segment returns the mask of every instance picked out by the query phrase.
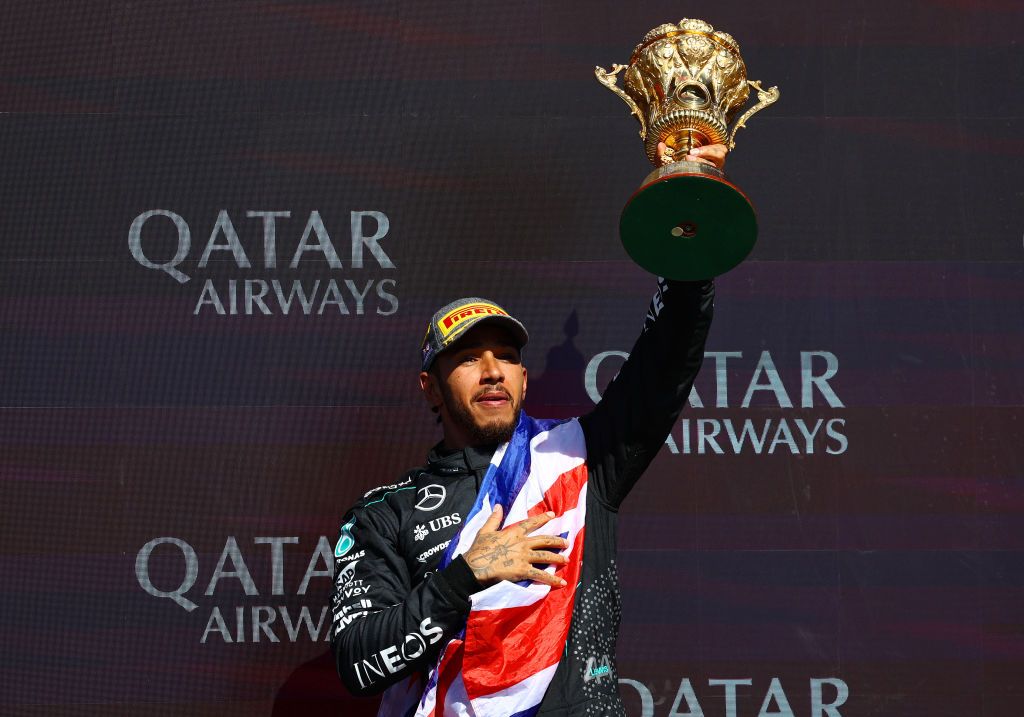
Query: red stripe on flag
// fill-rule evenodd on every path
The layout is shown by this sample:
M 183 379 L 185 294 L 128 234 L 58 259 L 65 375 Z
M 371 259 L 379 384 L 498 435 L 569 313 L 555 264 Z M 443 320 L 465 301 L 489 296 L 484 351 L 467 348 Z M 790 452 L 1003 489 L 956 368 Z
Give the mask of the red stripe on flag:
M 559 476 L 545 493 L 543 499 L 528 511 L 527 517 L 532 517 L 550 510 L 560 515 L 576 507 L 581 489 L 587 481 L 587 468 L 585 462 Z
M 458 674 L 463 661 L 464 644 L 462 640 L 456 639 L 450 642 L 446 648 L 442 662 L 438 668 L 438 676 L 435 694 L 435 705 L 432 712 L 432 717 L 440 717 L 445 714 L 445 701 L 448 689 Z
M 571 620 L 575 593 L 581 571 L 585 529 L 581 529 L 575 540 L 568 564 L 559 567 L 554 573 L 568 582 L 565 588 L 553 589 L 539 602 L 527 606 L 471 612 L 467 624 L 462 673 L 465 686 L 470 699 L 488 695 L 511 687 L 558 661 L 563 652 Z

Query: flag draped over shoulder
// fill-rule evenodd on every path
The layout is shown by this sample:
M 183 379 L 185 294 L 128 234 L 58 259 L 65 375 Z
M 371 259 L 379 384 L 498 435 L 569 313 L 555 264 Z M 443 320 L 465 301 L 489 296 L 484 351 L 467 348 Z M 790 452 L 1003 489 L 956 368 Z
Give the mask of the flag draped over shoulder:
M 421 678 L 410 678 L 387 689 L 378 717 L 525 717 L 535 714 L 562 657 L 572 616 L 576 586 L 580 581 L 584 541 L 587 481 L 585 440 L 579 421 L 543 421 L 522 414 L 510 441 L 496 450 L 473 507 L 460 532 L 451 542 L 441 562 L 441 568 L 469 549 L 496 504 L 503 507 L 504 527 L 551 510 L 557 515 L 538 532 L 563 536 L 569 544 L 561 553 L 569 559 L 567 564 L 546 567 L 566 581 L 567 587 L 559 589 L 528 580 L 517 583 L 502 581 L 472 596 L 472 607 L 463 631 L 446 645 L 424 688 Z

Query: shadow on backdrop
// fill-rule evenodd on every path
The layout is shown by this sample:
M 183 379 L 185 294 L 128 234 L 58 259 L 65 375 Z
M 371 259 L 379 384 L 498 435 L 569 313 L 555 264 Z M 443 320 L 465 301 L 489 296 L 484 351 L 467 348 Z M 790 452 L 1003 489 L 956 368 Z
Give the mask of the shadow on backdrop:
M 563 325 L 564 341 L 547 352 L 543 372 L 540 377 L 529 381 L 527 397 L 527 413 L 538 418 L 563 418 L 581 415 L 592 409 L 593 405 L 587 394 L 582 380 L 586 362 L 583 355 L 575 345 L 574 340 L 579 333 L 579 321 L 577 312 L 574 308 Z
M 341 715 L 348 717 L 374 717 L 378 712 L 379 698 L 361 698 L 350 695 L 342 684 L 337 674 L 331 652 L 327 651 L 297 667 L 278 690 L 273 702 L 272 717 L 337 717 Z

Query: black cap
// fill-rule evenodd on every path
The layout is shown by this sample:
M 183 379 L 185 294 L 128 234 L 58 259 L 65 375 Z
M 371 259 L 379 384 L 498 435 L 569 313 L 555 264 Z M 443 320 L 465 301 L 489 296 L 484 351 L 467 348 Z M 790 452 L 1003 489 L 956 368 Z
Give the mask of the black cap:
M 427 371 L 438 354 L 451 347 L 468 329 L 485 321 L 499 324 L 508 329 L 519 343 L 520 348 L 528 342 L 528 334 L 523 324 L 494 302 L 478 297 L 467 297 L 452 302 L 436 311 L 429 323 L 421 346 L 422 370 Z

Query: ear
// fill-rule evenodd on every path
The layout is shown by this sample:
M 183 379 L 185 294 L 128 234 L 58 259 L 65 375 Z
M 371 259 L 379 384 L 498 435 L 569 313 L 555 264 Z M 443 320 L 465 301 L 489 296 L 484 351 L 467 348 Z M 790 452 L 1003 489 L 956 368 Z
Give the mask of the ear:
M 526 394 L 527 390 L 527 370 L 525 366 L 522 366 L 523 376 L 522 399 L 525 401 Z
M 432 409 L 440 407 L 443 403 L 443 397 L 437 384 L 435 376 L 428 372 L 424 371 L 419 374 L 420 386 L 426 400 Z

